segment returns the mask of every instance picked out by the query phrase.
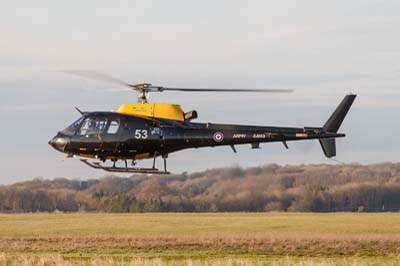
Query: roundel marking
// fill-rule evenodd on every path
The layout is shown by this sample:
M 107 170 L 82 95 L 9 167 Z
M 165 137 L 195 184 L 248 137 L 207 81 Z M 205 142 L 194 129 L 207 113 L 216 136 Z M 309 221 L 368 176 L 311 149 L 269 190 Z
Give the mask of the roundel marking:
M 214 132 L 213 138 L 215 142 L 222 142 L 224 138 L 224 136 L 222 132 L 216 132 L 215 134 Z

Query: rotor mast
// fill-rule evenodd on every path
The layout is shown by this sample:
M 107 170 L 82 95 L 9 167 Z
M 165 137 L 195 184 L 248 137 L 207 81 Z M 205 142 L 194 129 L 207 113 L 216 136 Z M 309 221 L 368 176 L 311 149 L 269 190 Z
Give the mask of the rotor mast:
M 137 102 L 140 103 L 148 103 L 148 99 L 147 99 L 149 91 L 150 91 L 151 85 L 150 83 L 141 83 L 139 84 L 131 85 L 132 90 L 134 90 L 138 92 L 137 98 Z

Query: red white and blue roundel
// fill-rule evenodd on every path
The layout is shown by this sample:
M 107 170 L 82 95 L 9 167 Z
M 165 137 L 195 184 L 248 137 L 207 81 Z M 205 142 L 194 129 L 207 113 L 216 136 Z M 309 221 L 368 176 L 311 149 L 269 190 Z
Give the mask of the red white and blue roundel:
M 214 132 L 213 138 L 215 142 L 222 142 L 224 138 L 224 136 L 222 132 L 216 132 L 215 134 Z

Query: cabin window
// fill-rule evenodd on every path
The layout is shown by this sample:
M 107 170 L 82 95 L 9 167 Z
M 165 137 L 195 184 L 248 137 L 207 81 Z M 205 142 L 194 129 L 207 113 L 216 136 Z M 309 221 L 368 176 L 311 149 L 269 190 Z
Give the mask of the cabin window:
M 118 120 L 112 120 L 110 123 L 109 127 L 107 131 L 107 134 L 116 134 L 118 132 L 119 126 L 120 124 Z
M 79 133 L 81 135 L 94 135 L 101 134 L 104 130 L 107 124 L 107 120 L 106 118 L 96 117 L 90 117 L 86 118 L 81 127 Z

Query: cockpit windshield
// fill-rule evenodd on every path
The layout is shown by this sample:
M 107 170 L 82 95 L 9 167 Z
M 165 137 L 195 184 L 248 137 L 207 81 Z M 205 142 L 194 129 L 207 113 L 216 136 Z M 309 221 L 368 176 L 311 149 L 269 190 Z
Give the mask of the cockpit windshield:
M 69 126 L 63 130 L 61 132 L 67 135 L 74 135 L 79 128 L 84 118 L 83 116 L 81 117 Z
M 69 126 L 60 132 L 68 136 L 76 135 L 87 136 L 87 137 L 95 135 L 103 134 L 112 135 L 119 133 L 120 124 L 120 120 L 116 118 L 107 119 L 106 117 L 96 116 L 83 116 L 77 120 Z

